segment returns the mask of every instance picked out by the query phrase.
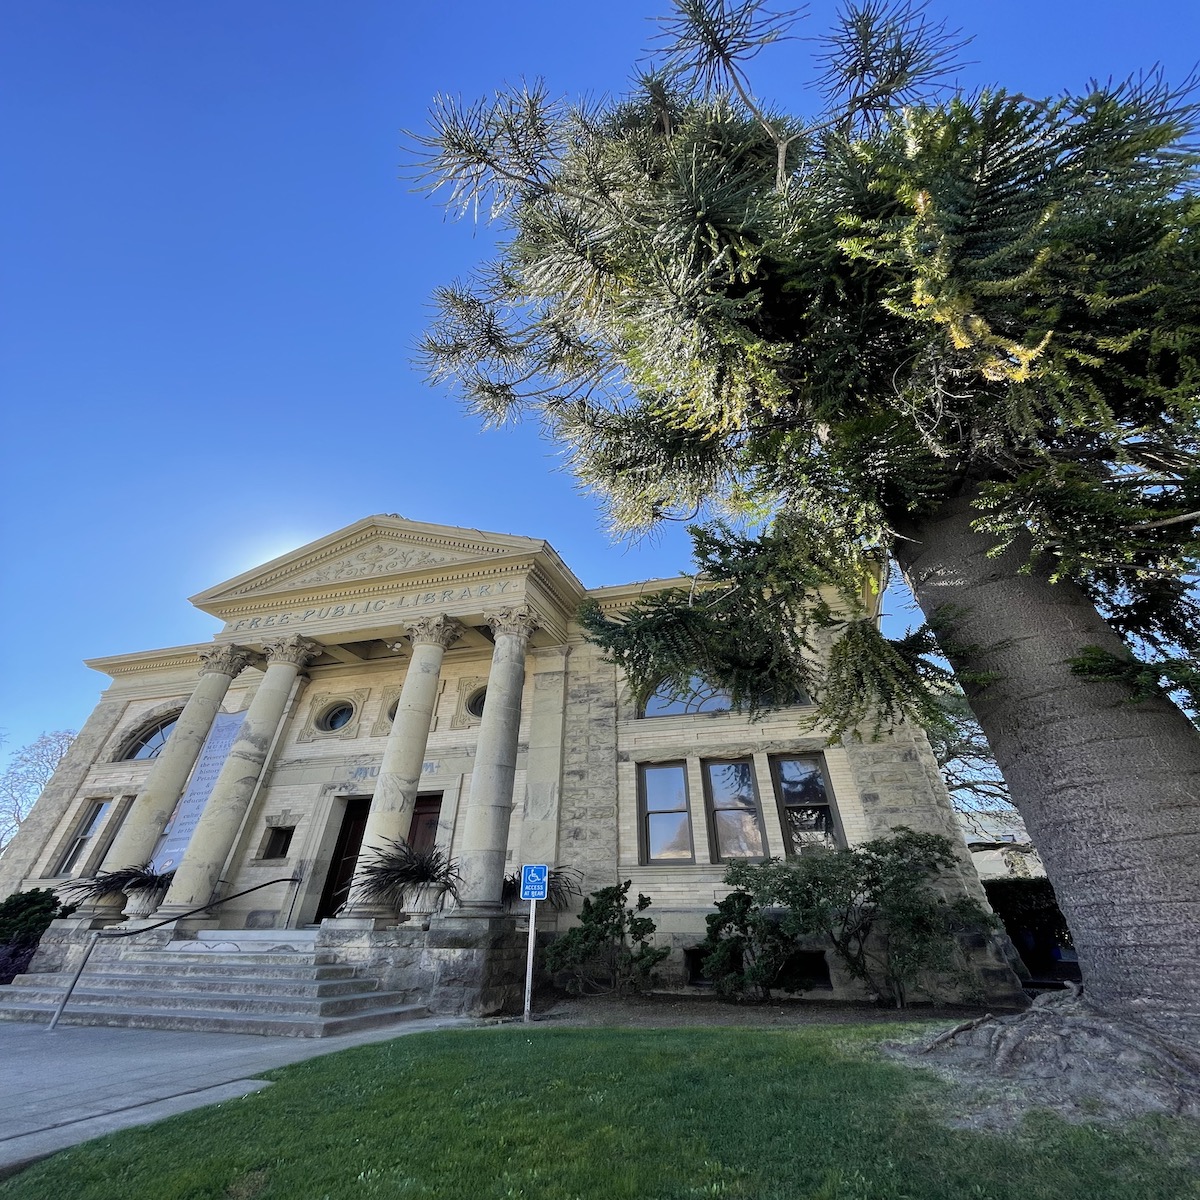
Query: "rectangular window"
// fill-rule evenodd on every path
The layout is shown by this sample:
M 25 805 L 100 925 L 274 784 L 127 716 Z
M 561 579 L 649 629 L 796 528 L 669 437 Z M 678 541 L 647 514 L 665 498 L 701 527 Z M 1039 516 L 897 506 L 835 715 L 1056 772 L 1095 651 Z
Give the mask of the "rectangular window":
M 821 845 L 833 848 L 838 844 L 834 811 L 829 796 L 821 758 L 817 755 L 772 758 L 772 770 L 780 816 L 786 841 L 787 854 L 800 854 L 806 846 Z
M 765 840 L 755 781 L 752 760 L 709 761 L 702 764 L 711 831 L 710 844 L 713 862 L 735 859 L 760 859 L 765 856 Z
M 104 824 L 102 837 L 99 843 L 94 843 L 96 847 L 95 855 L 90 856 L 95 867 L 99 869 L 123 825 L 136 797 L 128 795 L 114 800 L 114 807 Z
M 90 801 L 86 806 L 81 820 L 54 873 L 57 877 L 70 874 L 82 865 L 84 857 L 106 815 L 113 801 L 107 799 Z
M 294 827 L 286 827 L 276 826 L 268 829 L 266 833 L 260 855 L 264 859 L 287 859 L 294 832 Z
M 669 863 L 694 862 L 687 791 L 685 765 L 681 763 L 639 766 L 639 791 L 641 856 L 644 863 Z

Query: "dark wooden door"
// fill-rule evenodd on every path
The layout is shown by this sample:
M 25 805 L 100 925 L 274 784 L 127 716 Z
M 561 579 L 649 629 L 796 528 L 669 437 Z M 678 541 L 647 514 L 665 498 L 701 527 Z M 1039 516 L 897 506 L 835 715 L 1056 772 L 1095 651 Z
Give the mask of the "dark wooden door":
M 342 822 L 326 882 L 315 919 L 319 921 L 336 913 L 345 903 L 348 897 L 365 830 L 371 802 L 370 797 L 351 797 L 346 800 Z
M 435 845 L 442 797 L 438 794 L 422 796 L 417 798 L 407 840 L 412 850 L 423 853 L 433 849 Z

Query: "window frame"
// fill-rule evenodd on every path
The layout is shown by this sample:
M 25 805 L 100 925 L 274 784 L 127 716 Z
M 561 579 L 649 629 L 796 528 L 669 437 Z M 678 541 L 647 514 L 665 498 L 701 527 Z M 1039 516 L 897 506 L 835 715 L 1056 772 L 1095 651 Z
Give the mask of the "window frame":
M 120 752 L 114 761 L 129 762 L 154 762 L 165 748 L 183 712 L 182 708 L 144 723 L 133 733 L 127 736 L 121 744 Z M 168 732 L 154 752 L 143 756 L 139 754 L 164 728 L 170 726 Z
M 76 873 L 73 877 L 82 877 L 88 869 L 89 862 L 100 843 L 99 836 L 118 801 L 116 797 L 93 796 L 86 799 L 79 815 L 72 828 L 72 832 L 57 858 L 56 865 L 49 878 L 60 878 Z
M 262 861 L 287 861 L 291 856 L 291 847 L 297 826 L 273 825 L 267 827 L 257 858 Z
M 639 865 L 660 867 L 691 866 L 696 864 L 695 836 L 693 831 L 691 797 L 688 781 L 688 759 L 673 759 L 664 761 L 640 762 L 636 764 L 638 820 L 638 847 Z M 683 812 L 686 822 L 690 852 L 689 858 L 652 858 L 650 854 L 649 819 L 652 814 Z M 647 805 L 646 778 L 647 770 L 674 768 L 680 770 L 683 787 L 683 805 L 681 809 L 659 810 L 649 810 Z
M 825 755 L 819 751 L 805 752 L 798 751 L 768 754 L 768 762 L 782 838 L 782 848 L 785 858 L 798 856 L 804 851 L 793 848 L 787 812 L 791 806 L 784 804 L 779 764 L 787 760 L 807 759 L 815 761 L 823 785 L 826 801 L 825 805 L 829 810 L 831 820 L 833 848 L 844 848 L 847 844 L 829 774 Z
M 741 861 L 755 863 L 764 861 L 770 854 L 767 824 L 758 783 L 756 766 L 753 756 L 734 757 L 699 758 L 699 764 L 705 801 L 706 825 L 709 841 L 710 861 L 715 864 Z M 722 855 L 716 817 L 718 811 L 748 811 L 741 807 L 718 810 L 715 804 L 709 770 L 710 766 L 740 764 L 747 768 L 754 797 L 754 811 L 761 839 L 762 854 L 746 856 Z

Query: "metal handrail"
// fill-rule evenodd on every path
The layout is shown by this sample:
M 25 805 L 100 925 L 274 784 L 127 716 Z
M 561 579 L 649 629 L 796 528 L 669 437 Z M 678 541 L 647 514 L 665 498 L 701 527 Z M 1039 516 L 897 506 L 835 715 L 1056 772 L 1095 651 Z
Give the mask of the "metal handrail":
M 115 931 L 99 930 L 93 932 L 78 967 L 74 973 L 60 1002 L 47 1027 L 47 1032 L 53 1032 L 80 978 L 94 948 L 102 938 L 110 940 L 134 936 L 178 921 L 201 912 L 207 912 L 229 901 L 279 883 L 299 884 L 303 880 L 300 875 L 268 881 L 184 912 L 136 929 Z

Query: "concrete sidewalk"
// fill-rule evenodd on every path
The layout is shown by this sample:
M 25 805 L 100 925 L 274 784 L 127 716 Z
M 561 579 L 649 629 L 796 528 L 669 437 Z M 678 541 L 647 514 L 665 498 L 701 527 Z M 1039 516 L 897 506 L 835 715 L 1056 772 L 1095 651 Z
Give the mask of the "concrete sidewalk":
M 0 1179 L 61 1149 L 127 1127 L 154 1122 L 177 1113 L 249 1094 L 270 1085 L 255 1076 L 279 1066 L 357 1046 L 431 1030 L 476 1025 L 470 1018 L 433 1017 L 327 1038 L 272 1038 L 249 1035 L 145 1030 L 97 1026 L 60 1026 L 51 1034 L 40 1024 L 0 1021 Z

